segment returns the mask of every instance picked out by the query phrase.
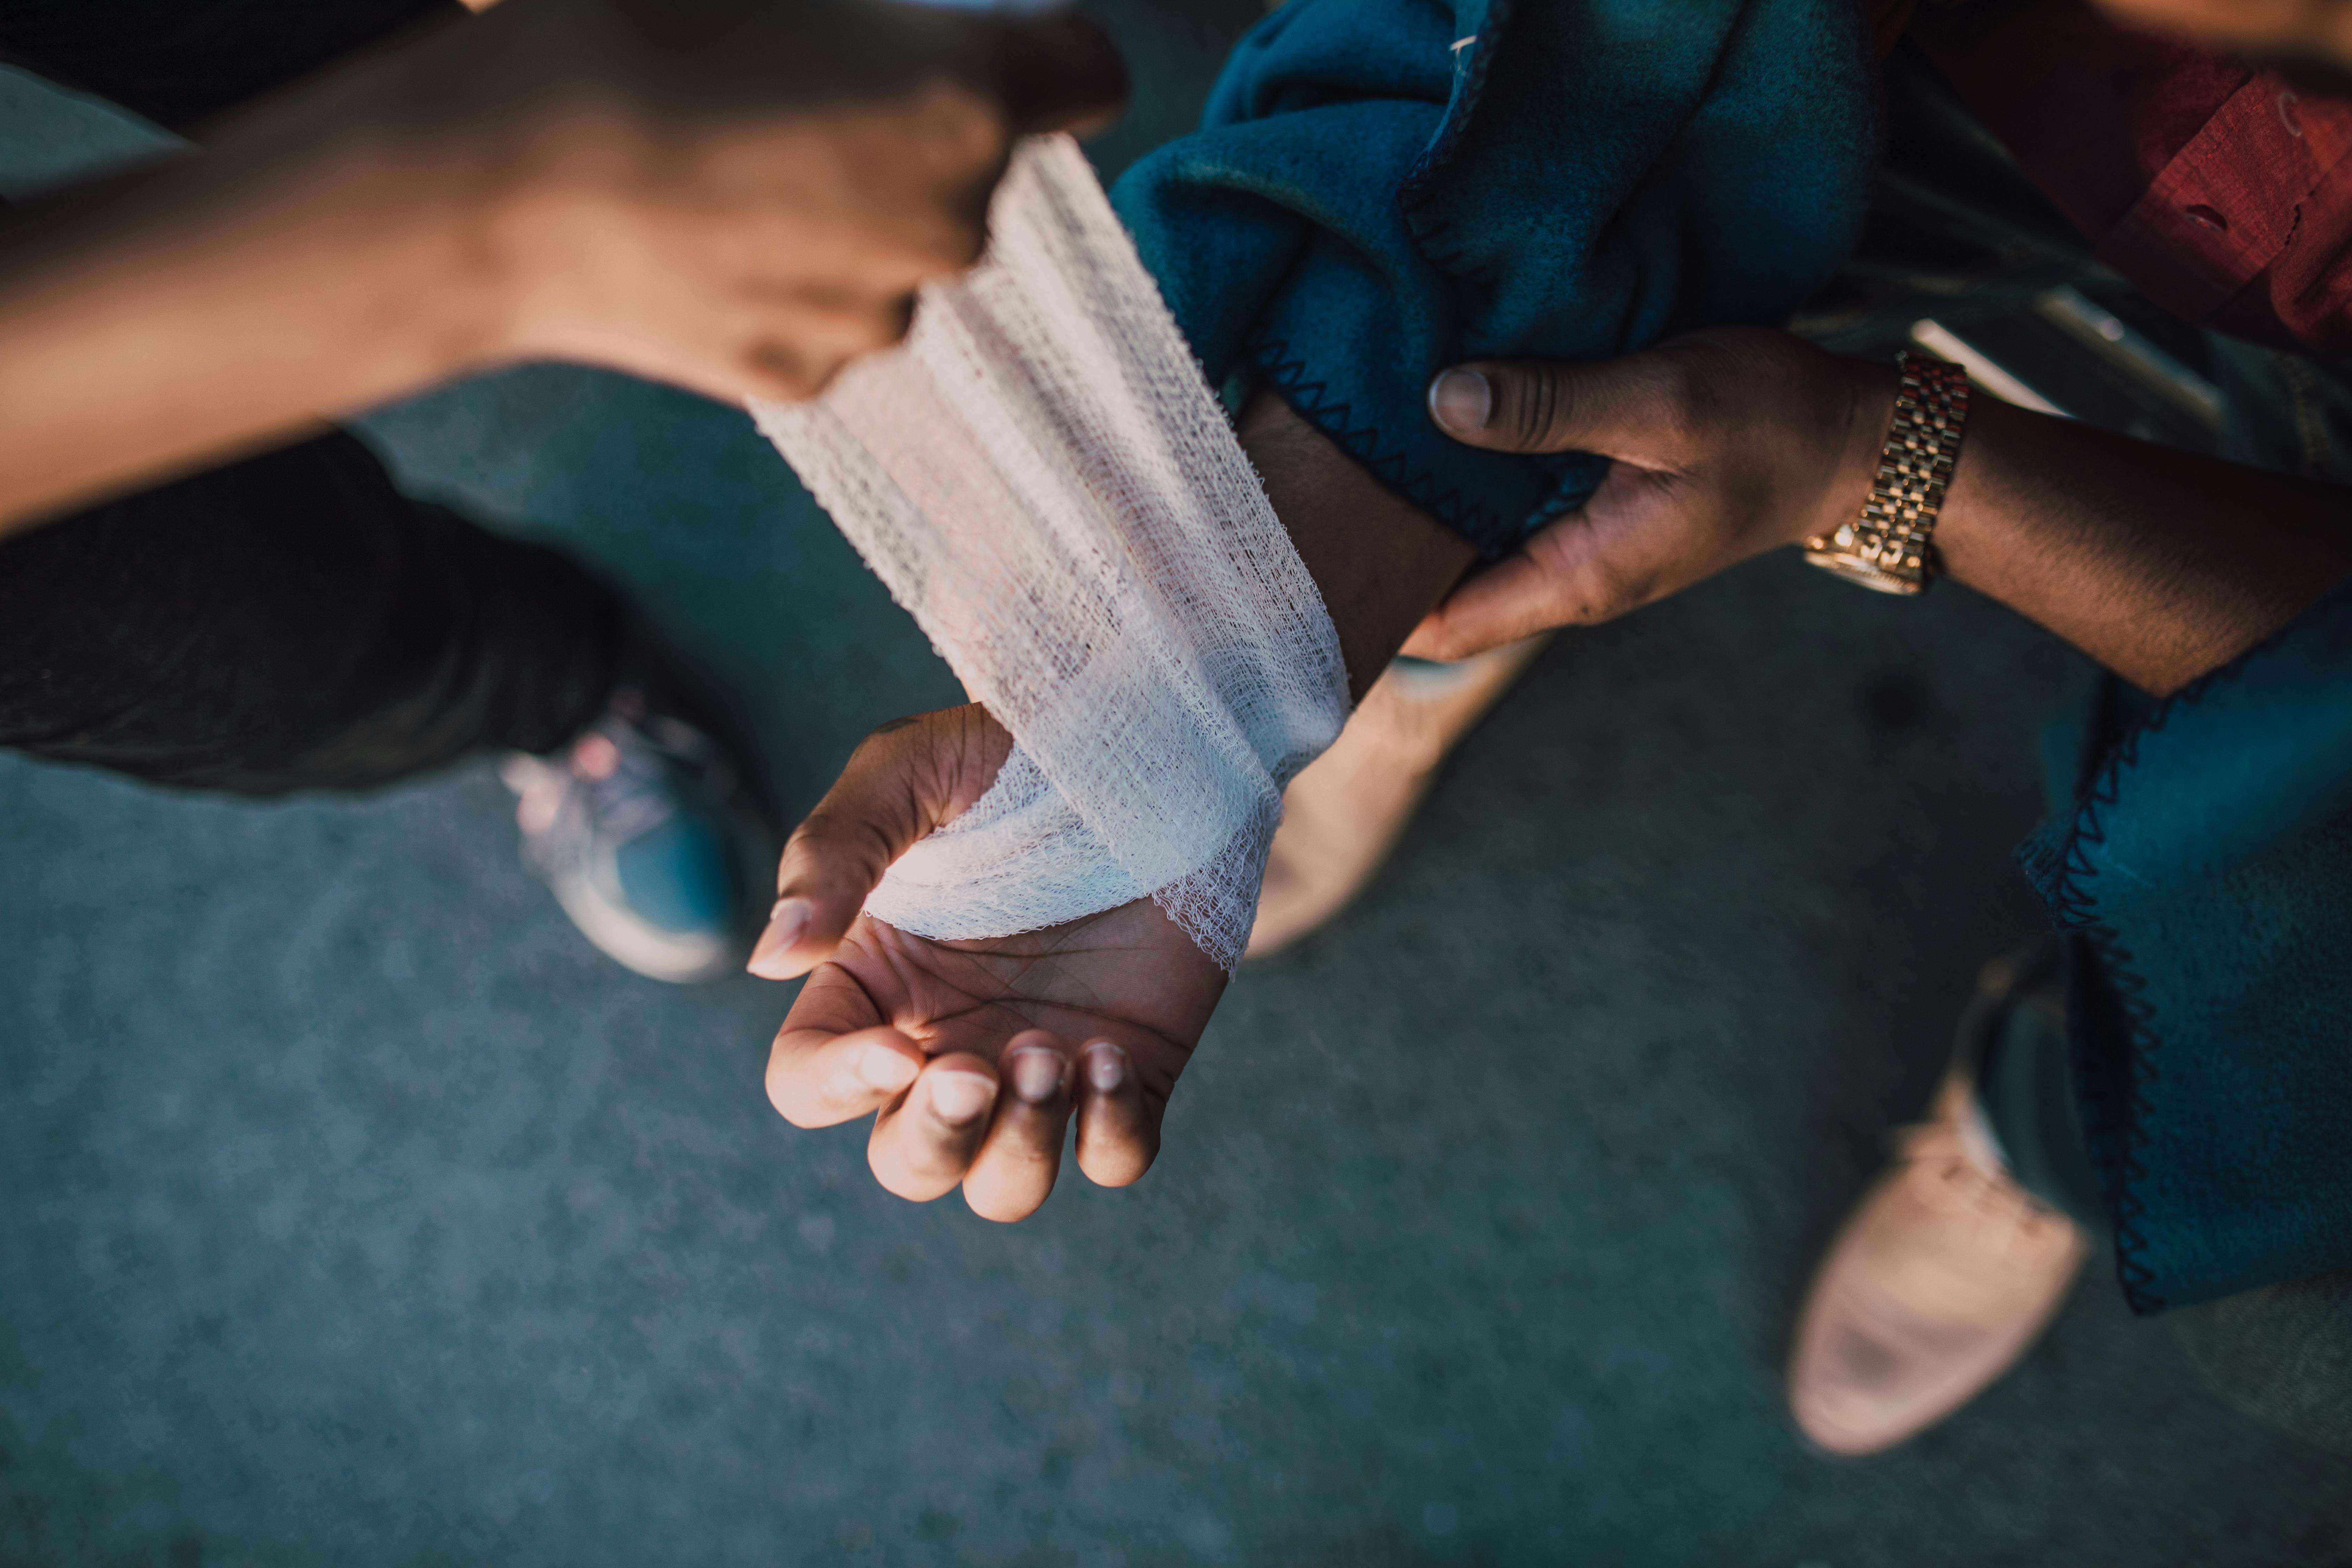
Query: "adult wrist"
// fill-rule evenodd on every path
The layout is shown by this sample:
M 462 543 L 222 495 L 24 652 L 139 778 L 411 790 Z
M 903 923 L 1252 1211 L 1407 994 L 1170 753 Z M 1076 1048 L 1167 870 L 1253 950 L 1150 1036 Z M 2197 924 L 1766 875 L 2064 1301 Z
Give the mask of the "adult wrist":
M 1861 512 L 1875 483 L 1896 401 L 1898 376 L 1892 364 L 1850 355 L 1824 355 L 1827 372 L 1834 380 L 1833 405 L 1839 411 L 1825 478 L 1814 507 L 1790 519 L 1794 527 L 1783 542 L 1798 545 L 1852 522 Z
M 498 356 L 507 335 L 501 303 L 481 262 L 465 171 L 458 162 L 378 126 L 332 123 L 298 109 L 295 113 L 235 131 L 178 172 L 178 190 L 158 195 L 182 216 L 155 215 L 188 264 L 191 283 L 219 296 L 232 316 L 263 310 L 289 330 L 273 347 L 256 342 L 250 359 L 316 385 L 307 412 L 332 416 L 447 377 Z
M 485 43 L 488 26 L 460 20 L 304 84 L 253 118 L 231 121 L 204 157 L 220 185 L 245 191 L 268 225 L 310 247 L 313 268 L 333 271 L 330 286 L 349 303 L 342 324 L 365 335 L 348 343 L 368 379 L 417 385 L 514 356 L 521 331 L 515 267 L 499 240 L 502 221 L 514 202 L 516 148 L 529 128 Z
M 1804 541 L 1807 562 L 1874 591 L 1910 595 L 1923 592 L 1941 570 L 1932 537 L 1959 452 L 1969 403 L 1968 377 L 1960 366 L 1906 352 L 1896 356 L 1898 384 L 1892 419 L 1867 500 L 1858 514 Z

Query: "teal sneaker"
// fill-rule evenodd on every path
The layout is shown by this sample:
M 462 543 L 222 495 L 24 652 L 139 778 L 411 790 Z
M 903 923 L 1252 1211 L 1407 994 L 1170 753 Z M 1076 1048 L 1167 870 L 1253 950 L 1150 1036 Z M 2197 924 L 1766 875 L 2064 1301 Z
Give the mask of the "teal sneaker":
M 548 756 L 512 753 L 502 763 L 501 776 L 516 795 L 525 859 L 542 876 L 574 924 L 604 952 L 641 975 L 677 984 L 709 981 L 741 968 L 766 902 L 755 893 L 773 869 L 761 864 L 768 837 L 749 802 L 740 772 L 712 735 L 676 715 L 655 710 L 639 687 L 619 689 L 604 715 L 567 748 Z

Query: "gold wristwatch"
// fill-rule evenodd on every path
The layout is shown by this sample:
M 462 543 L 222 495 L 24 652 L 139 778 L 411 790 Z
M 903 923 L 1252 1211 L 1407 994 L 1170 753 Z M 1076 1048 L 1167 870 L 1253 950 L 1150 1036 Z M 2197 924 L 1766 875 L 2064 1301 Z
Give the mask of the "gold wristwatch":
M 1805 541 L 1806 561 L 1875 591 L 1916 595 L 1940 570 L 1932 535 L 1961 444 L 1969 398 L 1968 375 L 1960 365 L 1905 351 L 1896 356 L 1900 382 L 1893 418 L 1872 489 L 1857 518 L 1831 533 Z

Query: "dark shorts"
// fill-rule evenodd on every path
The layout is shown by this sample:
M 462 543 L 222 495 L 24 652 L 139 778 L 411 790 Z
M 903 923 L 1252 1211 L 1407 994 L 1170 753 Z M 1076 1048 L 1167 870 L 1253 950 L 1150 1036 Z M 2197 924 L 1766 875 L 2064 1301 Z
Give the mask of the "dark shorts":
M 618 675 L 624 614 L 613 593 L 556 552 L 494 536 L 445 510 L 401 496 L 380 461 L 357 440 L 338 431 L 111 502 L 0 542 L 0 744 L 49 759 L 94 764 L 162 783 L 255 793 L 380 784 L 485 750 L 552 750 L 597 714 Z M 0 57 L 200 139 L 210 117 L 405 26 L 462 16 L 451 0 L 20 0 L 0 8 Z

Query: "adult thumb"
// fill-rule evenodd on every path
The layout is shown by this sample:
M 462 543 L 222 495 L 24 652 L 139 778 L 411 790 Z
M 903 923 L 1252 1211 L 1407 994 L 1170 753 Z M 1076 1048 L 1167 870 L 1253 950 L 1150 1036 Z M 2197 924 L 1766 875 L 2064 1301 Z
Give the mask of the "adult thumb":
M 1114 42 L 1096 23 L 1074 12 L 1064 12 L 1035 20 L 998 24 L 994 40 L 1001 95 L 1014 129 L 1026 134 L 1065 130 L 1082 136 L 1102 130 L 1118 118 L 1129 97 L 1129 73 Z
M 1642 412 L 1654 402 L 1644 368 L 1637 359 L 1589 363 L 1543 361 L 1476 361 L 1443 370 L 1431 383 L 1427 395 L 1430 416 L 1442 430 L 1465 444 L 1497 451 L 1528 453 L 1591 451 L 1614 457 L 1622 441 L 1639 430 Z

